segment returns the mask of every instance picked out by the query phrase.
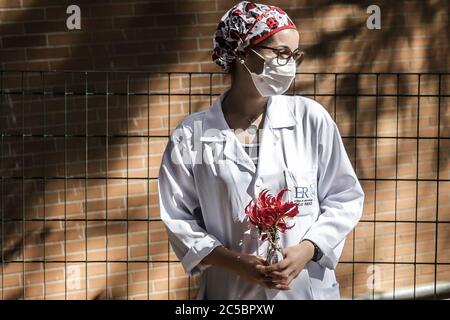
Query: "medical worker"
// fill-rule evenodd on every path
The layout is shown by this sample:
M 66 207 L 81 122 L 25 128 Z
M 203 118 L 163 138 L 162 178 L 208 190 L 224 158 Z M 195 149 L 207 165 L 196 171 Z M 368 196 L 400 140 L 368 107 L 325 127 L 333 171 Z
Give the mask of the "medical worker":
M 200 286 L 196 299 L 340 299 L 339 284 L 336 279 L 335 271 L 346 237 L 357 224 L 363 212 L 364 193 L 345 150 L 337 125 L 323 106 L 310 98 L 284 95 L 294 79 L 297 67 L 303 61 L 303 54 L 298 47 L 300 39 L 299 30 L 283 10 L 274 6 L 242 1 L 234 6 L 223 15 L 214 34 L 212 59 L 232 76 L 231 87 L 220 95 L 209 108 L 190 114 L 175 128 L 164 151 L 158 179 L 160 214 L 167 230 L 170 243 L 185 271 L 191 275 L 200 274 Z M 289 188 L 282 200 L 297 202 L 300 213 L 290 223 L 293 227 L 280 235 L 284 258 L 280 262 L 270 265 L 266 260 L 267 241 L 261 240 L 256 227 L 250 223 L 245 213 L 245 206 L 265 188 L 274 196 L 283 188 Z

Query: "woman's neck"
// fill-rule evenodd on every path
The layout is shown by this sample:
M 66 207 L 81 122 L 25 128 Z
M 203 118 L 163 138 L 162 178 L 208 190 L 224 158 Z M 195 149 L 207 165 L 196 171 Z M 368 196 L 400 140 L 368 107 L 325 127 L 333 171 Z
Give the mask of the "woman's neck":
M 245 88 L 236 83 L 234 83 L 229 90 L 226 95 L 223 102 L 222 107 L 225 112 L 234 114 L 239 115 L 243 117 L 254 117 L 259 115 L 264 112 L 268 101 L 268 97 L 261 96 L 256 90 L 255 88 Z

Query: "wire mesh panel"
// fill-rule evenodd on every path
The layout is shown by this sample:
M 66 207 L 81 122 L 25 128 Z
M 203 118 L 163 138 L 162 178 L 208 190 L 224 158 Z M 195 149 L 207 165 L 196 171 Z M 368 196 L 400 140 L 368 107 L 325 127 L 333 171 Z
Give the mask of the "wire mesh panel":
M 188 114 L 207 108 L 230 85 L 228 76 L 221 73 L 98 72 L 0 71 L 1 185 L 1 299 L 193 299 L 198 289 L 198 278 L 187 276 L 169 244 L 165 228 L 159 217 L 157 179 L 161 156 L 172 129 Z M 357 299 L 448 297 L 450 290 L 450 263 L 449 138 L 449 74 L 299 73 L 287 94 L 297 94 L 315 99 L 327 109 L 337 123 L 348 153 L 366 194 L 363 217 L 354 231 L 348 236 L 337 272 L 342 297 Z

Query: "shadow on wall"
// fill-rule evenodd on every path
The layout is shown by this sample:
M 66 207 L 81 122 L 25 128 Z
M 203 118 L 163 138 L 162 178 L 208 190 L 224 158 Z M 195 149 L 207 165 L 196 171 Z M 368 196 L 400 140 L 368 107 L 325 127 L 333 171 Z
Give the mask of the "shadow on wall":
M 3 299 L 43 297 L 43 293 L 64 298 L 67 275 L 63 259 L 99 261 L 100 270 L 84 268 L 84 264 L 76 270 L 78 285 L 65 297 L 84 298 L 86 286 L 86 298 L 186 298 L 194 294 L 188 289 L 187 278 L 181 275 L 179 265 L 168 268 L 164 261 L 175 256 L 167 254 L 167 238 L 160 222 L 142 223 L 158 217 L 155 180 L 147 181 L 145 177 L 155 177 L 166 135 L 185 114 L 208 106 L 208 101 L 184 96 L 145 96 L 146 92 L 169 92 L 168 77 L 150 79 L 145 75 L 129 81 L 125 75 L 114 75 L 106 87 L 106 75 L 101 73 L 90 77 L 87 84 L 83 74 L 71 75 L 36 74 L 24 77 L 19 74 L 5 74 L 2 80 L 1 121 L 2 132 L 12 136 L 2 138 L 2 177 L 36 177 L 23 183 L 21 179 L 4 180 L 2 192 L 2 217 L 8 221 L 2 224 L 2 253 L 5 261 L 26 257 L 29 261 L 23 271 L 20 263 L 6 263 L 2 265 Z M 144 3 L 112 5 L 106 2 L 83 7 L 83 30 L 68 34 L 65 29 L 65 6 L 50 7 L 45 13 L 55 21 L 39 22 L 39 8 L 26 8 L 22 14 L 1 25 L 3 46 L 0 50 L 3 69 L 116 69 L 133 69 L 151 71 L 220 71 L 210 60 L 211 37 L 218 19 L 235 1 L 218 1 L 218 12 L 201 14 L 179 1 L 169 1 L 159 4 Z M 382 29 L 376 32 L 368 30 L 365 24 L 367 1 L 305 1 L 296 9 L 293 1 L 284 1 L 285 7 L 279 3 L 304 30 L 304 49 L 308 55 L 302 71 L 377 72 L 448 71 L 449 47 L 448 1 L 378 1 L 382 11 Z M 354 133 L 356 120 L 369 124 L 368 130 L 374 132 L 377 120 L 392 116 L 390 102 L 380 103 L 378 111 L 356 116 L 353 101 L 342 99 L 335 114 L 348 125 L 346 132 Z M 192 81 L 193 93 L 209 93 L 208 77 L 200 76 Z M 353 75 L 343 75 L 338 78 L 337 88 L 356 88 L 360 81 Z M 317 83 L 300 79 L 296 92 L 309 92 L 326 85 L 318 79 Z M 174 77 L 169 87 L 187 93 L 187 77 Z M 60 262 L 43 273 L 44 264 L 35 262 L 36 270 L 28 269 L 32 261 L 43 261 L 45 256 Z M 100 276 L 107 266 L 100 263 L 107 258 L 116 262 L 117 270 Z M 407 119 L 412 109 L 410 104 L 399 104 L 399 119 Z M 404 93 L 417 93 L 416 79 L 410 79 Z M 117 95 L 91 95 L 86 101 L 85 91 L 104 93 L 108 91 L 122 93 Z M 442 156 L 446 149 L 441 146 L 441 169 L 448 169 L 448 158 Z M 362 167 L 359 175 L 369 176 L 373 166 Z M 388 93 L 391 88 L 389 83 L 380 87 L 379 94 Z M 448 128 L 449 117 L 443 115 L 440 128 Z M 391 165 L 396 163 L 396 153 L 384 160 Z M 67 173 L 72 179 L 38 179 L 42 177 L 62 177 Z M 367 155 L 355 147 L 355 160 Z M 102 281 L 83 282 L 85 277 L 100 277 Z M 322 103 L 331 107 L 333 97 L 324 97 Z M 432 150 L 431 159 L 438 159 L 438 146 Z M 225 80 L 214 84 L 215 89 L 224 89 Z M 171 120 L 166 116 L 169 98 L 171 102 Z M 443 79 L 441 93 L 449 86 L 448 80 Z M 174 279 L 171 284 L 166 284 L 168 271 Z M 120 268 L 126 260 L 133 262 L 126 269 Z M 86 176 L 94 178 L 87 183 L 86 194 L 84 183 Z M 160 263 L 145 264 L 149 258 Z M 139 92 L 143 94 L 130 96 L 128 92 Z M 20 39 L 23 31 L 31 35 Z M 105 132 L 116 135 L 106 139 Z M 27 89 L 26 95 L 21 94 L 22 87 Z M 399 134 L 412 134 L 407 129 Z M 431 86 L 436 90 L 436 78 Z M 43 222 L 44 217 L 55 221 Z M 42 287 L 44 279 L 50 284 Z M 148 291 L 147 282 L 151 283 L 149 296 Z M 70 246 L 63 246 L 64 238 Z M 24 139 L 21 134 L 32 134 Z M 148 134 L 156 137 L 147 139 Z

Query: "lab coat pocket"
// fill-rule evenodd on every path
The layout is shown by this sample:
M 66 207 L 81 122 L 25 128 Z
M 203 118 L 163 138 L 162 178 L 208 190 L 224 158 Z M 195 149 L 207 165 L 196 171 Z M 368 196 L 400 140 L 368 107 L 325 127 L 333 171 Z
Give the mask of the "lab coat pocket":
M 288 196 L 288 200 L 298 203 L 300 211 L 300 216 L 306 216 L 313 215 L 318 212 L 317 193 L 317 179 L 315 170 L 305 170 L 307 171 L 285 169 L 284 172 L 285 183 L 287 188 L 289 189 Z
M 338 282 L 334 282 L 331 286 L 319 286 L 316 284 L 311 284 L 312 293 L 314 297 L 315 300 L 340 300 L 340 286 Z

